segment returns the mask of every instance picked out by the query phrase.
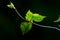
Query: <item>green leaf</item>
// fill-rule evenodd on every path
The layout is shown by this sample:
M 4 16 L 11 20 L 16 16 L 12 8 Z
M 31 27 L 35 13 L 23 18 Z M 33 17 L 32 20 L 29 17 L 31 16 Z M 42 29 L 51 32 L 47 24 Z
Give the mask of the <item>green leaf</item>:
M 30 21 L 30 20 L 38 22 L 40 22 L 44 20 L 45 17 L 46 19 L 46 16 L 43 16 L 36 13 L 34 13 L 36 14 L 32 13 L 29 9 L 25 17 L 26 19 L 26 20 Z
M 37 22 L 39 22 L 43 21 L 46 16 L 38 15 L 40 14 L 35 13 L 34 15 L 33 13 L 33 18 L 32 19 Z
M 28 21 L 32 20 L 33 13 L 29 10 L 27 11 L 29 12 L 27 12 L 25 17 L 27 21 L 28 19 Z
M 7 5 L 7 7 L 11 8 L 15 8 L 13 3 L 11 1 L 10 4 Z
M 20 25 L 21 30 L 23 35 L 27 33 L 31 30 L 32 26 L 32 24 L 27 22 L 22 22 Z
M 58 18 L 58 19 L 53 22 L 60 22 L 60 14 Z

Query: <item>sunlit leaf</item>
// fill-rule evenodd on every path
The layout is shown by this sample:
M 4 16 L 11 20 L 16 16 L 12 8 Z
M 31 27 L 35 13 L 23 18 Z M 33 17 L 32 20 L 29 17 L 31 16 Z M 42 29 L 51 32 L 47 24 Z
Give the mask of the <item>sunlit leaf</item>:
M 40 14 L 35 13 L 34 15 L 33 13 L 33 18 L 32 19 L 37 22 L 40 22 L 44 20 L 45 17 L 46 19 L 46 16 L 38 15 Z
M 29 12 L 27 12 L 25 17 L 27 21 L 28 19 L 28 21 L 32 20 L 33 13 L 29 10 L 27 11 Z
M 11 1 L 10 4 L 7 5 L 7 7 L 12 8 L 14 8 L 14 5 Z
M 23 35 L 27 33 L 31 30 L 32 26 L 32 24 L 27 22 L 23 22 L 20 24 L 20 28 L 21 30 Z
M 38 22 L 40 22 L 45 18 L 47 17 L 45 16 L 43 16 L 39 14 L 35 13 L 32 13 L 29 9 L 25 17 L 26 19 L 26 20 L 30 21 L 31 20 Z

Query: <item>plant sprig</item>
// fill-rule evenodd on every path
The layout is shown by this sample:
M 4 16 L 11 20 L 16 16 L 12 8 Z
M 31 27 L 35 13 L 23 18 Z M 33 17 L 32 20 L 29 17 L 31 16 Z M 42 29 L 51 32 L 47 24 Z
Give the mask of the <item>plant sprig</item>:
M 30 24 L 32 24 L 42 27 L 49 28 L 56 29 L 60 31 L 60 29 L 56 27 L 48 26 L 38 24 L 33 22 L 33 21 L 38 22 L 40 22 L 44 20 L 45 17 L 46 19 L 46 16 L 43 16 L 39 14 L 35 13 L 34 13 L 29 10 L 28 11 L 26 14 L 25 18 L 22 16 L 21 15 L 17 10 L 12 2 L 9 2 L 11 3 L 6 6 L 13 9 L 14 9 L 18 15 L 18 16 L 22 18 L 24 20 L 29 22 L 22 22 L 20 26 L 21 30 L 23 35 L 30 31 L 32 27 L 32 25 Z M 59 18 L 59 20 L 60 20 L 60 19 Z M 27 26 L 27 24 L 28 24 L 28 25 Z

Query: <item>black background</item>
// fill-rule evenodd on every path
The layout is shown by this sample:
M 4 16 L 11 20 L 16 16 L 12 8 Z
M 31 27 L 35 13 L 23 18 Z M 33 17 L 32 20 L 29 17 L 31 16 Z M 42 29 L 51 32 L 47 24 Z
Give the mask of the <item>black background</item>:
M 36 40 L 34 39 L 39 40 L 60 40 L 60 31 L 54 29 L 44 28 L 33 25 L 33 26 L 30 32 L 26 34 L 23 36 L 21 31 L 19 27 L 20 27 L 20 23 L 24 21 L 24 20 L 21 19 L 16 13 L 13 9 L 10 9 L 5 5 L 9 4 L 10 0 L 0 0 L 0 40 Z M 29 9 L 33 12 L 35 13 L 35 12 L 45 16 L 48 16 L 46 17 L 48 18 L 44 19 L 45 20 L 37 24 L 47 25 L 50 26 L 54 26 L 58 27 L 58 24 L 60 23 L 54 23 L 53 21 L 57 19 L 59 14 L 60 14 L 60 0 L 53 0 L 55 1 L 51 0 L 11 0 L 14 4 L 17 9 L 23 17 L 24 17 L 26 13 Z

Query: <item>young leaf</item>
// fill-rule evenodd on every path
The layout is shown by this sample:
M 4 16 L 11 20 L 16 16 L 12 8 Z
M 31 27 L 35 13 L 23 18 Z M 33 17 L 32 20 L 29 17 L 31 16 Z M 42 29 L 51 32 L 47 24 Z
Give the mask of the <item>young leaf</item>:
M 34 15 L 33 13 L 33 18 L 32 19 L 37 22 L 39 22 L 43 21 L 43 19 L 47 16 L 38 15 L 40 14 L 35 13 Z
M 29 10 L 27 11 L 29 12 L 27 12 L 25 17 L 27 21 L 28 19 L 28 21 L 32 20 L 33 13 Z
M 27 33 L 31 30 L 32 26 L 32 24 L 27 22 L 23 22 L 20 24 L 20 28 L 21 30 L 23 35 Z
M 43 16 L 36 13 L 34 15 L 29 9 L 25 17 L 26 19 L 26 20 L 30 21 L 30 20 L 38 22 L 40 22 L 45 18 L 47 17 L 45 16 Z
M 7 7 L 11 8 L 15 8 L 13 3 L 11 1 L 10 4 L 7 5 Z

